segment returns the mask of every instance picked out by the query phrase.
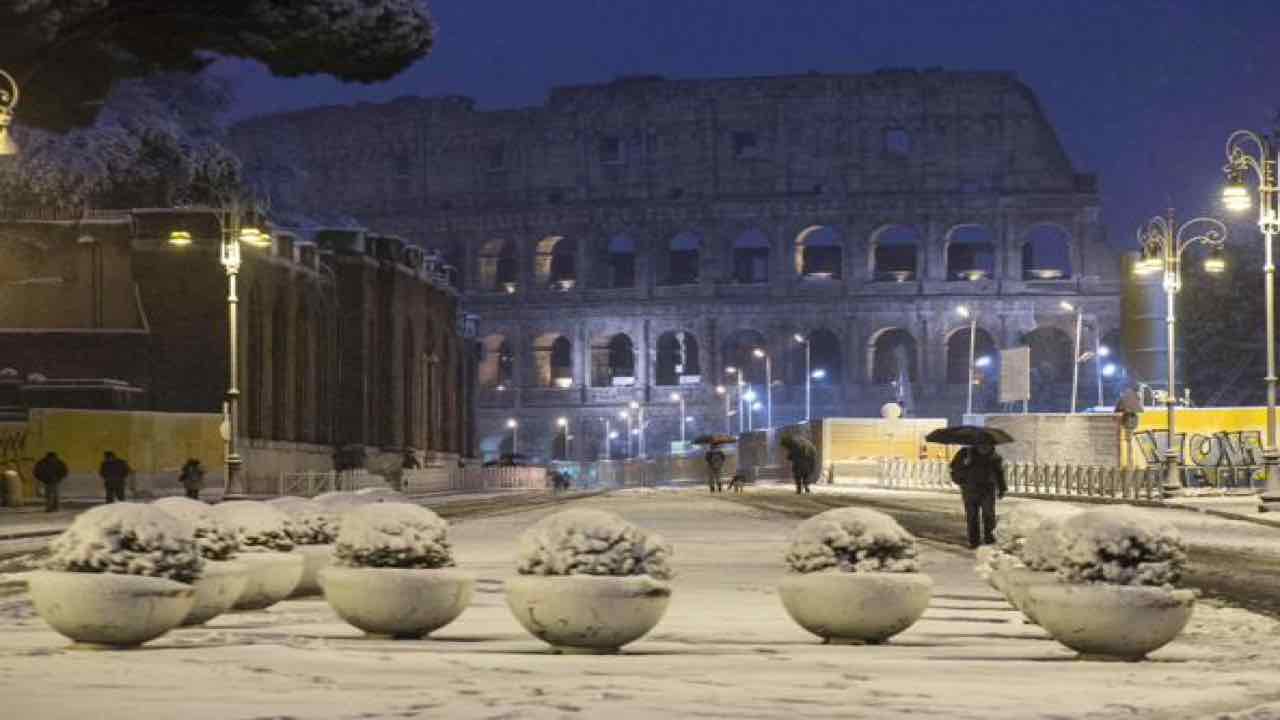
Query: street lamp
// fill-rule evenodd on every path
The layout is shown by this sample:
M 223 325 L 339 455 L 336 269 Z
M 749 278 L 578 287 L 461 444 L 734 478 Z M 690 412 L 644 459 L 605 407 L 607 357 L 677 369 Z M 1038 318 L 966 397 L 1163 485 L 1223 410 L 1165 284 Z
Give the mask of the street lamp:
M 0 70 L 0 156 L 16 155 L 19 151 L 10 134 L 9 130 L 19 98 L 19 87 L 15 79 L 7 72 Z
M 631 409 L 636 411 L 637 417 L 637 428 L 638 432 L 637 443 L 638 454 L 641 459 L 645 458 L 646 454 L 645 432 L 646 424 L 644 417 L 644 408 L 638 401 L 631 401 L 630 404 Z
M 563 435 L 563 445 L 564 459 L 569 460 L 573 459 L 570 453 L 570 438 L 567 418 L 562 416 L 557 419 L 557 424 L 560 428 Z
M 670 396 L 671 401 L 680 403 L 680 439 L 682 450 L 686 439 L 686 402 L 684 396 L 677 392 L 672 392 Z
M 771 358 L 763 349 L 758 347 L 753 350 L 753 357 L 765 360 L 766 380 L 766 431 L 772 431 L 772 389 L 771 366 Z
M 1105 401 L 1103 383 L 1102 379 L 1104 375 L 1103 370 L 1103 358 L 1110 356 L 1110 351 L 1109 347 L 1101 344 L 1101 328 L 1099 323 L 1095 330 L 1095 366 L 1096 380 L 1098 395 L 1098 408 L 1104 406 Z
M 243 495 L 240 478 L 243 461 L 237 450 L 239 417 L 238 360 L 238 315 L 237 278 L 241 263 L 240 244 L 262 248 L 271 246 L 271 238 L 255 227 L 242 227 L 242 199 L 233 193 L 220 196 L 221 204 L 216 208 L 205 208 L 217 219 L 220 236 L 220 261 L 228 280 L 228 314 L 229 384 L 225 394 L 227 431 L 225 465 L 224 498 Z M 177 229 L 170 233 L 168 243 L 176 247 L 192 246 L 193 238 L 189 231 Z
M 811 382 L 812 378 L 811 361 L 811 341 L 809 337 L 796 333 L 793 337 L 797 343 L 803 344 L 805 351 L 805 420 L 807 423 L 811 418 Z
M 753 429 L 754 410 L 759 409 L 759 404 L 756 400 L 757 396 L 754 390 L 747 390 L 742 399 L 747 410 L 746 427 L 746 432 L 751 432 Z
M 632 415 L 625 410 L 620 410 L 617 417 L 626 421 L 627 426 L 626 449 L 624 459 L 629 459 L 632 455 L 632 437 L 633 433 L 632 422 Z
M 1068 301 L 1061 301 L 1059 305 L 1064 310 L 1075 313 L 1076 317 L 1075 324 L 1074 346 L 1072 358 L 1073 364 L 1072 391 L 1070 405 L 1070 414 L 1076 414 L 1076 409 L 1078 386 L 1079 367 L 1081 360 L 1080 349 L 1083 325 L 1083 308 L 1078 308 Z
M 1280 229 L 1280 191 L 1277 186 L 1277 152 L 1269 137 L 1239 129 L 1229 136 L 1226 146 L 1228 163 L 1224 168 L 1228 178 L 1222 194 L 1224 206 L 1230 211 L 1240 212 L 1251 208 L 1251 198 L 1245 179 L 1247 172 L 1253 170 L 1259 181 L 1259 227 L 1264 237 L 1265 262 L 1266 384 L 1267 388 L 1266 443 L 1263 453 L 1265 488 L 1261 499 L 1262 509 L 1267 510 L 1280 503 L 1280 450 L 1277 446 L 1275 318 L 1275 266 L 1273 258 L 1273 238 Z M 1250 145 L 1255 146 L 1257 156 L 1245 149 Z
M 977 315 L 969 310 L 967 306 L 962 305 L 956 308 L 956 312 L 961 318 L 969 320 L 969 367 L 967 377 L 967 396 L 966 415 L 973 415 L 973 394 L 975 359 L 977 319 Z
M 724 413 L 725 423 L 725 435 L 732 434 L 731 423 L 731 419 L 732 413 L 730 408 L 731 398 L 731 394 L 725 385 L 716 385 L 715 392 L 719 395 L 723 396 L 725 407 Z
M 605 430 L 604 434 L 605 438 L 604 443 L 604 459 L 611 460 L 611 442 L 618 434 L 611 429 L 611 418 L 607 417 L 600 418 L 604 425 Z
M 1137 230 L 1137 238 L 1142 250 L 1142 261 L 1133 267 L 1136 275 L 1149 275 L 1156 271 L 1163 271 L 1163 289 L 1166 295 L 1167 391 L 1165 399 L 1167 415 L 1167 446 L 1165 451 L 1166 491 L 1182 488 L 1178 473 L 1178 453 L 1174 446 L 1176 393 L 1175 367 L 1176 331 L 1175 296 L 1181 289 L 1181 255 L 1189 246 L 1200 243 L 1210 247 L 1210 257 L 1205 263 L 1205 271 L 1215 275 L 1225 268 L 1221 252 L 1227 233 L 1225 225 L 1214 218 L 1198 217 L 1179 225 L 1175 223 L 1173 210 L 1169 209 L 1166 216 L 1155 216 Z
M 745 432 L 745 416 L 744 385 L 745 381 L 743 372 L 738 368 L 734 366 L 727 366 L 724 373 L 736 375 L 738 390 L 738 409 L 739 433 Z
M 512 432 L 512 453 L 513 457 L 518 454 L 518 430 L 519 422 L 514 418 L 509 418 L 507 421 L 507 426 Z

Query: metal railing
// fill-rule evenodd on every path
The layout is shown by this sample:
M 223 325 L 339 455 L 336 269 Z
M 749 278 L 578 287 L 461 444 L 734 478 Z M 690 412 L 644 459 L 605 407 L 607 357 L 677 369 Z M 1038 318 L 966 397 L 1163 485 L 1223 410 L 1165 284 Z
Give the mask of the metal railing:
M 353 491 L 371 485 L 371 476 L 364 470 L 350 470 L 341 472 L 329 471 L 316 471 L 281 473 L 278 478 L 277 494 L 281 496 L 293 496 L 312 497 L 326 492 L 341 491 Z
M 1011 494 L 1035 497 L 1068 497 L 1146 500 L 1159 500 L 1163 498 L 1161 468 L 1129 468 L 1098 466 L 1057 465 L 1039 465 L 1028 463 L 1006 463 L 1006 483 Z M 950 479 L 949 463 L 942 461 L 922 461 L 887 458 L 880 460 L 879 483 L 881 487 L 911 489 L 922 489 L 958 492 L 958 488 Z

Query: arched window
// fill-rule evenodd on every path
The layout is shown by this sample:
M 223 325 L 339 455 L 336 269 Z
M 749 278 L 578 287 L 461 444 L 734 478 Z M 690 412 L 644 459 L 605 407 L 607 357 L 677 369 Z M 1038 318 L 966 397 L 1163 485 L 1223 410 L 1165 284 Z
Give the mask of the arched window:
M 657 345 L 656 384 L 661 385 L 681 385 L 681 377 L 699 377 L 701 373 L 698 344 L 694 334 L 681 331 L 669 331 L 658 337 Z
M 625 235 L 616 235 L 609 239 L 606 246 L 604 267 L 608 270 L 600 275 L 607 288 L 631 288 L 636 286 L 636 246 L 634 240 Z
M 1067 232 L 1057 225 L 1042 223 L 1034 226 L 1025 234 L 1022 248 L 1023 280 L 1052 280 L 1072 278 L 1071 255 L 1071 239 Z
M 482 288 L 488 290 L 505 290 L 513 292 L 518 281 L 518 267 L 514 243 L 501 239 L 492 239 L 482 246 L 479 257 L 479 281 Z
M 573 386 L 572 344 L 566 337 L 551 333 L 540 336 L 535 342 L 535 383 L 541 386 L 567 388 Z
M 733 242 L 734 282 L 741 284 L 762 284 L 769 282 L 770 254 L 770 247 L 768 239 L 762 231 L 753 228 L 742 233 Z
M 631 385 L 635 383 L 635 355 L 632 341 L 625 333 L 617 333 L 592 347 L 592 369 L 593 385 L 600 387 L 619 385 Z
M 842 248 L 839 236 L 832 228 L 825 226 L 811 226 L 803 231 L 797 236 L 795 244 L 795 263 L 796 271 L 799 275 L 820 278 L 840 278 L 842 274 Z
M 667 264 L 664 285 L 683 285 L 696 284 L 699 280 L 701 236 L 693 232 L 686 231 L 678 234 L 669 241 L 667 255 Z
M 511 385 L 514 372 L 514 357 L 509 341 L 502 335 L 496 334 L 485 337 L 482 342 L 482 355 L 478 369 L 478 378 L 480 386 L 487 388 L 507 387 Z
M 979 225 L 964 225 L 952 229 L 948 235 L 946 247 L 946 258 L 947 276 L 949 280 L 973 281 L 994 278 L 996 271 L 994 235 L 989 228 Z
M 754 357 L 754 350 L 758 348 L 767 349 L 765 337 L 758 331 L 747 329 L 742 329 L 728 336 L 724 342 L 722 355 L 725 365 L 737 368 L 743 375 L 745 381 L 757 387 L 762 395 L 766 374 L 764 359 Z M 731 381 L 736 381 L 736 376 L 726 376 Z
M 969 371 L 969 352 L 970 340 L 969 325 L 966 324 L 950 333 L 946 345 L 946 381 L 950 384 L 965 384 Z M 975 348 L 974 352 L 975 374 L 982 382 L 991 382 L 999 360 L 998 351 L 993 340 L 987 331 L 980 327 L 975 334 Z
M 549 236 L 538 243 L 535 258 L 535 277 L 538 287 L 565 290 L 571 289 L 576 283 L 576 243 L 573 239 L 560 236 Z
M 920 233 L 913 227 L 904 225 L 893 225 L 882 228 L 873 234 L 871 246 L 871 272 L 874 280 L 904 282 L 918 277 L 918 254 L 921 243 Z
M 288 304 L 285 296 L 282 294 L 277 297 L 272 315 L 272 410 L 272 439 L 281 440 L 288 439 L 288 422 L 290 407 L 290 381 L 289 370 L 290 358 L 288 316 Z
M 899 382 L 904 378 L 914 382 L 917 378 L 917 346 L 914 337 L 908 332 L 899 328 L 890 328 L 877 333 L 872 342 L 872 383 L 882 384 Z

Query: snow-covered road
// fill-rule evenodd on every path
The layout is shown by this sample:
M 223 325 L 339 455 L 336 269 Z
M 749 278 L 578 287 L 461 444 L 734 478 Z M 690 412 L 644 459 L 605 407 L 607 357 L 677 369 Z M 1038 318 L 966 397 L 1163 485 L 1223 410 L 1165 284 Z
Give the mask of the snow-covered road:
M 554 507 L 463 521 L 452 530 L 458 564 L 481 577 L 475 604 L 431 641 L 369 640 L 336 619 L 321 599 L 289 602 L 266 611 L 223 616 L 204 628 L 176 631 L 134 652 L 68 651 L 67 641 L 49 630 L 21 597 L 0 600 L 0 701 L 6 718 L 218 718 L 608 718 L 888 718 L 914 716 L 957 718 L 1135 718 L 1246 717 L 1244 710 L 1280 700 L 1280 624 L 1246 611 L 1201 605 L 1184 637 L 1141 664 L 1082 663 L 1020 617 L 972 574 L 970 554 L 941 546 L 924 547 L 924 570 L 936 579 L 935 596 L 925 619 L 887 645 L 874 647 L 825 646 L 790 622 L 775 594 L 787 533 L 796 521 L 693 491 L 627 491 L 579 501 L 583 505 L 607 508 L 665 536 L 675 547 L 674 597 L 658 629 L 617 656 L 554 656 L 516 624 L 504 604 L 500 583 L 514 573 L 514 537 Z

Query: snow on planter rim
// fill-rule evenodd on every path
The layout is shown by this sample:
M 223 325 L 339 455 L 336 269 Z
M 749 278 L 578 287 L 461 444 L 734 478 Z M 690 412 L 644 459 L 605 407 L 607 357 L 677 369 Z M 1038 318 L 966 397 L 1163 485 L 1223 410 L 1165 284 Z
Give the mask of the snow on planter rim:
M 451 548 L 447 538 L 448 523 L 429 509 L 415 504 L 382 502 L 363 505 L 344 514 L 335 544 L 334 555 L 336 564 L 351 567 L 367 567 L 433 569 L 447 567 L 454 565 Z
M 669 579 L 672 575 L 668 560 L 673 550 L 659 535 L 647 533 L 615 513 L 594 509 L 574 508 L 547 516 L 530 527 L 520 536 L 517 554 L 517 570 L 520 574 L 553 576 L 576 575 L 621 576 L 646 575 L 659 580 Z
M 292 538 L 298 545 L 321 545 L 333 543 L 339 531 L 340 524 L 337 513 L 313 500 L 292 496 L 287 496 L 269 500 L 268 504 L 280 510 L 290 517 L 292 521 L 290 532 Z
M 801 522 L 793 531 L 785 560 L 793 572 L 808 573 L 834 569 L 847 572 L 918 572 L 915 538 L 887 514 L 864 508 L 847 507 L 828 510 Z
M 50 556 L 45 566 L 49 570 L 69 572 L 126 574 L 169 579 L 189 584 L 199 578 L 204 563 L 195 540 L 186 524 L 161 509 L 146 504 L 120 502 L 95 507 L 77 516 L 69 528 L 50 543 Z
M 213 513 L 213 507 L 200 501 L 180 496 L 171 496 L 156 501 L 152 504 L 189 526 L 201 554 L 205 559 L 221 561 L 231 559 L 240 549 L 239 533 L 230 525 Z
M 1179 580 L 1186 562 L 1185 546 L 1177 529 L 1149 513 L 1131 507 L 1117 506 L 1086 511 L 1063 521 L 1056 534 L 1061 546 L 1058 577 L 1068 583 L 1104 583 L 1122 585 L 1171 586 Z
M 214 506 L 215 515 L 235 528 L 239 533 L 242 546 L 247 550 L 263 550 L 287 552 L 293 549 L 295 543 L 292 537 L 292 521 L 285 513 L 263 502 L 255 501 L 229 501 Z

